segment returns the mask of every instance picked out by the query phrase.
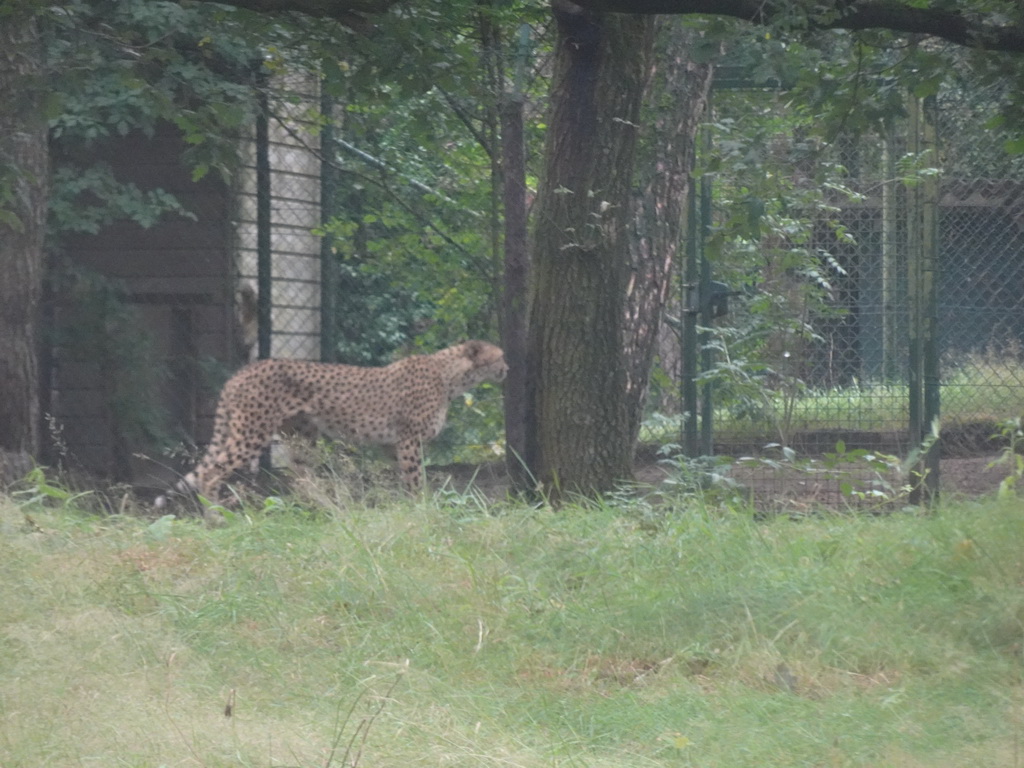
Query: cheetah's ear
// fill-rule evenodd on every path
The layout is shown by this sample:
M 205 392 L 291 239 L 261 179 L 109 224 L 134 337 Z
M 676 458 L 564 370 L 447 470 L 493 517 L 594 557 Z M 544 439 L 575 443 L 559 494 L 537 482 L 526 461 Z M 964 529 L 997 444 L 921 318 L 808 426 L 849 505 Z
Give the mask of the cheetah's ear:
M 478 340 L 470 340 L 463 343 L 465 355 L 470 359 L 475 361 L 484 351 L 484 343 Z

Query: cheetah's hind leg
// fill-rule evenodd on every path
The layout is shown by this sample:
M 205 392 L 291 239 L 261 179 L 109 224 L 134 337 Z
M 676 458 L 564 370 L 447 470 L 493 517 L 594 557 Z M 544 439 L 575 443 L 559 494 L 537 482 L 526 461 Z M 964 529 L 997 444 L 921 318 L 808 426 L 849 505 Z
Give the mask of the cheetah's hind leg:
M 238 498 L 232 495 L 221 496 L 222 488 L 233 473 L 244 467 L 258 467 L 258 460 L 262 447 L 252 448 L 252 440 L 242 444 L 231 441 L 232 427 L 237 425 L 234 410 L 221 403 L 216 414 L 212 439 L 196 467 L 175 484 L 174 493 L 193 498 L 197 496 L 204 498 L 203 513 L 209 523 L 222 524 L 225 520 L 215 506 L 236 506 Z M 153 505 L 159 510 L 168 504 L 168 494 L 158 496 Z

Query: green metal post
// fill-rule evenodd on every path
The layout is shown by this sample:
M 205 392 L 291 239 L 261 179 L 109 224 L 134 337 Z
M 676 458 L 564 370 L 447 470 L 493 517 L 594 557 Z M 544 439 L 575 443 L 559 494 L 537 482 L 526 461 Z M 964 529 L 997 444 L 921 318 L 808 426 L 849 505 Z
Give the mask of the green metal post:
M 324 362 L 336 362 L 338 353 L 336 307 L 338 284 L 338 271 L 333 239 L 327 226 L 334 217 L 336 204 L 335 131 L 333 120 L 334 99 L 330 91 L 330 83 L 325 79 L 321 84 L 320 108 L 324 123 L 320 136 L 321 148 L 320 191 L 320 223 L 323 231 L 320 244 L 320 359 Z
M 699 232 L 697 199 L 697 187 L 691 169 L 688 192 L 686 258 L 685 269 L 680 272 L 683 276 L 682 295 L 683 310 L 682 315 L 683 332 L 681 341 L 682 397 L 684 412 L 683 435 L 683 446 L 685 454 L 692 458 L 699 456 L 698 421 L 697 415 L 698 405 L 697 367 L 698 363 L 698 336 L 697 329 L 699 308 L 696 300 L 699 275 L 698 244 Z
M 907 226 L 909 317 L 908 405 L 909 413 L 908 436 L 911 450 L 920 445 L 924 434 L 922 343 L 922 275 L 920 187 L 916 185 L 907 190 Z M 916 157 L 920 151 L 920 113 L 918 99 L 908 95 L 908 151 Z M 911 503 L 920 503 L 922 499 L 920 480 L 920 465 L 911 468 L 913 488 L 910 498 Z
M 258 357 L 263 360 L 271 356 L 272 311 L 271 204 L 271 170 L 269 158 L 269 115 L 268 78 L 262 63 L 258 63 L 256 76 L 258 107 L 255 124 L 256 206 L 257 246 L 257 307 Z
M 703 173 L 700 180 L 700 234 L 698 241 L 700 252 L 700 283 L 699 287 L 700 305 L 700 321 L 703 328 L 710 329 L 713 322 L 711 296 L 711 266 L 706 254 L 706 244 L 710 233 L 712 217 L 712 179 L 710 174 Z M 705 379 L 701 391 L 701 454 L 705 456 L 713 456 L 713 431 L 714 387 L 712 381 Z M 710 330 L 705 330 L 700 334 L 701 356 L 701 371 L 705 373 L 711 370 L 714 363 L 714 355 L 710 345 Z M 709 158 L 712 147 L 712 137 L 709 128 L 705 126 L 703 134 L 704 155 Z M 709 95 L 707 109 L 710 116 L 712 108 Z
M 938 231 L 939 179 L 936 174 L 928 174 L 922 183 L 922 323 L 923 425 L 926 437 L 931 434 L 934 424 L 938 425 L 941 411 L 940 369 L 938 345 L 938 303 L 939 235 Z M 934 439 L 923 456 L 925 501 L 929 505 L 937 503 L 939 495 L 941 441 Z M 935 101 L 932 96 L 922 104 L 922 149 L 931 163 L 937 163 L 939 158 L 935 114 Z
M 938 183 L 934 176 L 928 175 L 908 191 L 907 235 L 908 239 L 908 283 L 910 295 L 909 362 L 909 438 L 912 448 L 920 447 L 931 435 L 933 421 L 938 420 L 940 409 L 939 369 L 936 336 L 937 326 L 937 292 L 935 274 L 937 263 L 938 236 L 937 229 Z M 939 446 L 937 440 L 932 442 L 911 471 L 913 488 L 910 498 L 911 503 L 929 505 L 937 501 L 939 484 Z M 915 156 L 925 156 L 934 162 L 936 145 L 935 129 L 927 117 L 918 98 L 910 96 L 908 100 L 909 123 L 908 150 Z
M 269 155 L 269 117 L 268 76 L 260 61 L 256 63 L 257 107 L 255 127 L 256 205 L 257 291 L 257 350 L 259 359 L 267 359 L 272 355 L 272 249 L 271 234 L 272 222 L 271 169 Z M 265 472 L 272 469 L 271 451 L 267 449 L 261 452 L 260 466 Z

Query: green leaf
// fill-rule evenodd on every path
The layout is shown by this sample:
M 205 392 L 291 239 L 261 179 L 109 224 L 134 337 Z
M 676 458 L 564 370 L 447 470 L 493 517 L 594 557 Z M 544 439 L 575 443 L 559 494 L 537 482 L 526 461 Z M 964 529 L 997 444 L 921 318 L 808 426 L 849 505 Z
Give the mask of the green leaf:
M 164 541 L 170 536 L 176 516 L 173 514 L 165 514 L 146 527 L 145 536 L 154 541 Z
M 4 225 L 18 233 L 24 232 L 24 225 L 21 219 L 14 212 L 4 208 L 0 208 L 0 224 Z

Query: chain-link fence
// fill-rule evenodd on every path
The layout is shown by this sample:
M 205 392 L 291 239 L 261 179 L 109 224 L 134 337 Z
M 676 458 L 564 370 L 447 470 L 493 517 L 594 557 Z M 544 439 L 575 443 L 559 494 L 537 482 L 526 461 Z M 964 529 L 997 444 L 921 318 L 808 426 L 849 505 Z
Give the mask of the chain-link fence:
M 799 509 L 850 501 L 925 500 L 936 491 L 973 493 L 993 488 L 997 480 L 987 466 L 1004 444 L 1002 425 L 1024 412 L 1024 258 L 1024 177 L 1018 162 L 1004 154 L 1001 138 L 978 127 L 996 108 L 979 93 L 949 93 L 925 103 L 907 96 L 907 116 L 888 136 L 851 139 L 823 147 L 772 127 L 783 99 L 764 91 L 744 94 L 744 107 L 720 95 L 698 162 L 719 172 L 700 174 L 690 226 L 704 268 L 700 280 L 683 284 L 681 314 L 700 326 L 694 343 L 681 349 L 683 444 L 690 456 L 713 453 L 736 459 L 730 471 L 760 507 Z M 750 182 L 754 146 L 759 151 L 756 170 L 771 183 Z M 735 165 L 749 175 L 729 177 L 730 163 Z M 940 417 L 941 439 L 933 437 L 934 418 Z

